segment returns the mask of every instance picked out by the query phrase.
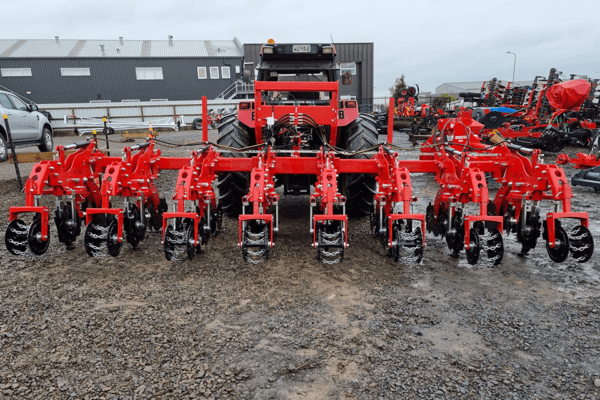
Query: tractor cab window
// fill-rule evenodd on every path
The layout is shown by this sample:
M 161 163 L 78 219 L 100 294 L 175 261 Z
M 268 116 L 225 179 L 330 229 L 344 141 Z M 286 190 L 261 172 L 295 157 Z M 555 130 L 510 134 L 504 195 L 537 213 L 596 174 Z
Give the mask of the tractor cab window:
M 331 93 L 329 92 L 316 91 L 306 92 L 290 92 L 270 91 L 268 92 L 263 92 L 262 97 L 263 102 L 268 105 L 298 105 L 325 106 L 330 106 Z

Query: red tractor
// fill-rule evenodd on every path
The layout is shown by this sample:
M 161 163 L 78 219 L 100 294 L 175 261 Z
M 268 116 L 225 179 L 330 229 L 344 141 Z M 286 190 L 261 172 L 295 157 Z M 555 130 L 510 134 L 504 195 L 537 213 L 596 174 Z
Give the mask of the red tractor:
M 375 118 L 365 114 L 359 114 L 357 101 L 353 100 L 340 100 L 338 87 L 339 65 L 336 61 L 336 50 L 332 44 L 267 44 L 262 47 L 257 68 L 258 74 L 255 84 L 255 100 L 240 102 L 237 114 L 224 119 L 219 126 L 218 143 L 236 149 L 246 149 L 251 146 L 266 143 L 270 144 L 276 153 L 283 155 L 298 154 L 303 157 L 322 148 L 359 152 L 375 148 L 378 142 Z M 373 197 L 377 190 L 375 177 L 367 174 L 346 174 L 339 177 L 340 192 L 346 197 L 346 212 L 351 215 L 368 215 L 373 207 Z M 241 172 L 221 173 L 218 177 L 219 200 L 226 215 L 236 215 L 242 212 L 242 198 L 249 192 L 250 174 Z M 290 169 L 289 174 L 277 175 L 274 183 L 276 187 L 283 186 L 285 195 L 310 194 L 310 189 L 316 182 L 316 175 L 304 175 Z M 249 152 L 230 152 L 227 157 L 248 157 Z M 371 157 L 365 154 L 347 156 L 365 160 Z M 302 81 L 290 81 L 289 76 L 299 76 Z

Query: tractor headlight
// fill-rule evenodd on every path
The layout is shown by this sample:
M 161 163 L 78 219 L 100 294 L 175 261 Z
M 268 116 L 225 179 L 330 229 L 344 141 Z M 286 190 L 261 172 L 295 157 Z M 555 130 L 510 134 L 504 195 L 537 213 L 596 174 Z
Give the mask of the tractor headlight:
M 332 54 L 333 52 L 333 48 L 330 46 L 324 46 L 322 49 L 322 53 L 325 54 Z
M 273 47 L 269 46 L 265 46 L 263 49 L 263 54 L 273 54 Z

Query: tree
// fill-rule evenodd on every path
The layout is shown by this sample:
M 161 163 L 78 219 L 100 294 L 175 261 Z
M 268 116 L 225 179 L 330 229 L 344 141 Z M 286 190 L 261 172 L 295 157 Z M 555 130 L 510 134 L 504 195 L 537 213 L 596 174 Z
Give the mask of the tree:
M 402 73 L 400 77 L 396 79 L 392 87 L 389 88 L 391 95 L 395 98 L 399 98 L 400 96 L 400 92 L 407 87 L 406 83 L 405 82 L 405 75 Z
M 431 105 L 436 108 L 442 108 L 446 105 L 456 100 L 456 98 L 447 94 L 442 94 L 441 97 L 436 97 L 432 99 Z

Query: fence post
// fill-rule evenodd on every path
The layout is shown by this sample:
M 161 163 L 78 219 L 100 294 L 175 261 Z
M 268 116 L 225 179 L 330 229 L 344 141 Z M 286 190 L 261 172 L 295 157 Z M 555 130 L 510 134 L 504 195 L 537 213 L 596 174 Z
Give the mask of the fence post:
M 388 129 L 387 142 L 390 144 L 394 143 L 393 142 L 393 130 L 394 110 L 394 99 L 392 96 L 389 100 L 388 124 Z
M 104 132 L 106 141 L 107 153 L 110 158 L 109 142 L 108 135 L 107 118 L 105 117 L 103 118 L 104 128 Z
M 3 116 L 7 132 L 7 135 L 11 150 L 13 158 L 13 162 L 15 166 L 15 169 L 18 180 L 19 187 L 21 191 L 23 190 L 23 186 L 20 173 L 17 157 L 16 155 L 11 132 L 9 125 L 8 117 L 5 113 Z
M 202 140 L 205 142 L 209 141 L 208 140 L 208 126 L 207 128 L 208 122 L 207 100 L 207 96 L 202 96 L 202 133 L 203 135 Z

